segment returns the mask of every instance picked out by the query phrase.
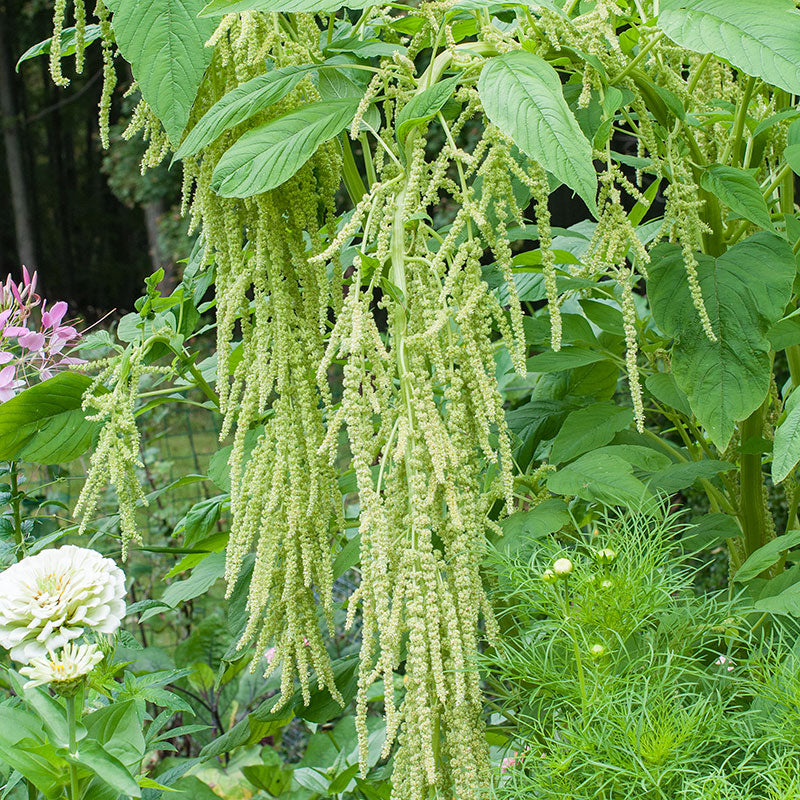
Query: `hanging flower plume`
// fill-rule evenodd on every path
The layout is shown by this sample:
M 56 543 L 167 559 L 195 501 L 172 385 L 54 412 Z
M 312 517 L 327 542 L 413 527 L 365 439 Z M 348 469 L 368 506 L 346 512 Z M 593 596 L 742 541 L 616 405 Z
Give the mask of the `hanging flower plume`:
M 112 560 L 93 550 L 70 545 L 56 549 L 47 549 L 24 559 L 0 573 L 0 645 L 9 650 L 12 659 L 25 663 L 45 658 L 59 648 L 87 633 L 112 634 L 118 629 L 125 614 L 125 575 Z

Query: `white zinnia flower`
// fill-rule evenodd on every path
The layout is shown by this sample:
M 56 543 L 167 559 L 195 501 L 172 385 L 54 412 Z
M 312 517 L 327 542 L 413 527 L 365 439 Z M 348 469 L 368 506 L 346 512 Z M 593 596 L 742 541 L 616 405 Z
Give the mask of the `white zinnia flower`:
M 102 660 L 103 655 L 95 644 L 77 645 L 70 642 L 57 654 L 51 652 L 47 658 L 32 658 L 30 665 L 20 669 L 20 673 L 30 679 L 25 685 L 25 689 L 45 684 L 54 684 L 56 689 L 81 679 L 91 671 L 97 663 Z
M 34 658 L 42 658 L 88 630 L 103 634 L 111 634 L 117 630 L 125 613 L 125 575 L 113 561 L 93 550 L 68 545 L 57 549 L 46 549 L 35 555 L 23 559 L 0 574 L 0 645 L 10 650 L 11 659 L 25 663 Z

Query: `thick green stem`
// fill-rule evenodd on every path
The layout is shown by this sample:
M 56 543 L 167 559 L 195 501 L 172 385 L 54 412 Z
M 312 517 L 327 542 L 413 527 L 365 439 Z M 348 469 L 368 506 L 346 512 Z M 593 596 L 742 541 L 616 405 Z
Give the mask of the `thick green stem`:
M 11 495 L 10 502 L 12 513 L 15 540 L 17 548 L 17 560 L 25 556 L 25 549 L 24 534 L 22 528 L 21 504 L 22 496 L 18 487 L 19 471 L 18 462 L 10 462 L 10 479 Z
M 779 206 L 782 214 L 793 214 L 795 203 L 795 174 L 787 165 L 784 166 L 776 177 L 780 179 L 777 187 L 779 191 Z M 800 345 L 792 345 L 785 349 L 792 383 L 794 389 L 800 388 Z M 792 99 L 788 93 L 783 90 L 776 92 L 776 109 L 780 110 L 791 107 Z
M 740 459 L 740 516 L 745 542 L 745 558 L 766 543 L 765 534 L 767 530 L 763 497 L 763 478 L 761 452 L 742 453 Z M 763 407 L 760 407 L 741 423 L 741 441 L 744 445 L 747 441 L 761 436 L 763 424 Z
M 77 754 L 77 721 L 76 698 L 76 694 L 72 694 L 66 698 L 66 705 L 70 755 L 74 758 Z M 70 781 L 70 800 L 80 800 L 77 764 L 70 763 L 69 769 Z
M 748 109 L 755 85 L 755 77 L 749 77 L 745 86 L 742 97 L 738 105 L 733 128 L 731 135 L 719 160 L 724 164 L 730 156 L 732 166 L 737 166 L 740 164 L 741 144 Z

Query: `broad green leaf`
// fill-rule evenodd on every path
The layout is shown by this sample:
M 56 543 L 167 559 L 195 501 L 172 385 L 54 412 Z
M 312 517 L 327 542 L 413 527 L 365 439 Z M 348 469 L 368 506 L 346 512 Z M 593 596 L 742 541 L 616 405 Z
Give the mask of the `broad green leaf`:
M 53 746 L 48 743 L 43 744 L 27 738 L 18 739 L 12 745 L 0 731 L 0 759 L 5 765 L 18 771 L 27 779 L 49 800 L 64 796 L 59 790 L 68 781 L 67 762 L 60 758 Z
M 86 728 L 90 737 L 103 746 L 106 751 L 130 769 L 136 769 L 144 756 L 146 747 L 142 729 L 142 722 L 137 711 L 135 700 L 116 702 L 100 708 L 84 717 L 82 721 Z
M 79 744 L 77 757 L 68 756 L 69 761 L 87 768 L 108 785 L 114 789 L 135 798 L 141 797 L 141 789 L 124 765 L 116 758 L 104 749 L 100 743 L 92 740 L 85 740 Z
M 604 360 L 608 357 L 603 353 L 577 347 L 563 347 L 558 351 L 550 351 L 539 354 L 527 360 L 527 370 L 531 372 L 552 372 L 566 370 Z
M 791 144 L 785 148 L 783 156 L 785 160 L 795 174 L 800 175 L 800 144 Z
M 322 689 L 312 690 L 309 705 L 304 705 L 301 701 L 296 705 L 294 714 L 308 721 L 323 724 L 340 715 L 344 708 L 334 699 L 326 688 Z M 348 656 L 334 661 L 332 665 L 335 684 L 345 702 L 345 707 L 355 696 L 358 684 L 358 656 Z
M 321 797 L 330 796 L 328 788 L 330 782 L 319 770 L 309 767 L 302 767 L 294 770 L 293 775 L 294 780 L 302 787 L 312 792 L 312 796 Z
M 350 538 L 337 554 L 332 567 L 334 579 L 341 577 L 345 572 L 358 564 L 360 557 L 360 550 L 361 540 L 360 531 Z
M 763 597 L 755 602 L 754 607 L 758 610 L 778 614 L 785 614 L 795 616 L 800 616 L 800 583 L 795 583 L 776 595 Z
M 770 377 L 770 343 L 766 335 L 771 325 L 780 318 L 790 297 L 796 268 L 794 256 L 786 241 L 773 234 L 761 232 L 738 244 L 716 259 L 698 253 L 698 276 L 704 300 L 717 341 L 713 342 L 706 337 L 690 294 L 681 252 L 676 246 L 664 244 L 654 249 L 647 284 L 648 295 L 656 324 L 669 336 L 674 337 L 672 371 L 678 385 L 688 396 L 692 410 L 719 449 L 724 449 L 730 440 L 736 422 L 745 418 L 761 404 L 768 390 Z
M 800 460 L 800 403 L 795 403 L 785 418 L 775 430 L 772 468 L 771 466 L 773 483 L 781 483 L 794 468 Z
M 588 299 L 581 299 L 579 303 L 587 318 L 601 329 L 617 336 L 624 336 L 624 331 L 623 318 L 620 310 L 616 307 L 607 303 L 596 300 Z
M 762 228 L 772 230 L 773 228 L 766 202 L 754 177 L 744 170 L 721 164 L 715 164 L 706 168 L 701 177 L 701 186 L 716 196 L 738 216 L 750 221 Z
M 37 687 L 24 688 L 23 679 L 18 674 L 13 674 L 12 678 L 15 688 L 20 696 L 24 698 L 27 705 L 38 714 L 47 733 L 50 742 L 60 747 L 67 746 L 69 739 L 69 732 L 65 708 L 56 698 L 52 697 L 44 687 Z M 83 738 L 86 734 L 86 729 L 79 723 L 78 738 Z
M 450 98 L 461 77 L 456 76 L 439 82 L 414 95 L 410 101 L 402 108 L 396 119 L 396 139 L 402 146 L 407 135 L 413 128 L 430 120 L 439 112 Z
M 599 457 L 610 455 L 621 458 L 626 461 L 638 470 L 647 473 L 652 473 L 668 467 L 671 462 L 669 457 L 664 453 L 650 446 L 638 444 L 614 444 L 598 448 L 592 452 Z M 632 431 L 625 431 L 635 437 L 640 436 Z
M 355 80 L 359 73 L 352 70 L 327 68 L 319 70 L 317 84 L 321 100 L 327 102 L 344 99 L 354 98 L 360 101 L 367 88 L 367 83 L 360 83 Z M 375 104 L 369 106 L 362 118 L 360 129 L 365 131 L 371 128 L 376 131 L 381 127 L 381 115 Z M 345 58 L 344 56 L 335 56 L 329 61 L 332 63 L 337 62 Z M 354 63 L 351 61 L 342 61 L 341 67 Z M 346 129 L 351 127 L 349 122 Z
M 227 14 L 253 10 L 262 12 L 301 13 L 335 12 L 343 7 L 355 9 L 362 9 L 375 4 L 375 0 L 347 0 L 343 3 L 339 0 L 212 0 L 200 12 L 201 17 L 219 17 Z
M 197 18 L 204 0 L 148 0 L 144 2 L 110 0 L 107 4 L 113 12 L 112 23 L 118 48 L 129 64 L 143 97 L 163 125 L 172 144 L 177 146 L 185 128 L 202 79 L 213 51 L 204 45 L 216 28 L 215 21 Z
M 0 705 L 0 726 L 11 735 L 9 741 L 15 736 L 20 739 L 25 737 L 40 741 L 45 739 L 44 730 L 40 719 L 28 711 L 24 707 L 7 705 L 14 700 L 8 700 Z
M 654 490 L 672 493 L 688 487 L 701 478 L 711 478 L 723 472 L 735 469 L 735 465 L 728 462 L 717 460 L 704 460 L 695 462 L 675 463 L 655 473 L 652 477 L 649 484 L 650 488 Z
M 590 502 L 597 501 L 614 505 L 622 504 L 637 507 L 650 495 L 647 488 L 640 480 L 633 476 L 633 468 L 630 462 L 617 455 L 595 451 L 586 454 L 550 475 L 547 481 L 547 485 L 550 491 L 556 494 L 577 496 Z
M 205 558 L 192 572 L 191 576 L 184 580 L 175 582 L 166 587 L 160 600 L 173 608 L 208 591 L 218 579 L 224 575 L 225 557 L 224 553 L 213 553 Z
M 232 444 L 222 448 L 212 455 L 209 461 L 208 474 L 210 479 L 221 489 L 226 492 L 231 492 L 230 472 L 228 463 L 232 449 Z M 251 454 L 264 430 L 263 425 L 248 431 L 245 435 L 242 462 L 243 467 L 249 459 Z
M 293 176 L 314 153 L 321 144 L 340 133 L 354 117 L 359 102 L 356 98 L 310 104 L 244 134 L 220 159 L 212 175 L 212 188 L 223 197 L 247 197 L 274 189 Z
M 87 375 L 63 372 L 24 391 L 0 405 L 0 460 L 12 460 L 19 459 L 46 464 L 67 462 L 81 455 L 87 450 L 100 427 L 100 423 L 88 421 L 81 407 L 83 393 L 93 381 Z
M 583 133 L 563 96 L 561 82 L 556 72 L 544 59 L 525 51 L 515 51 L 490 59 L 484 66 L 478 82 L 478 90 L 488 118 L 511 138 L 522 151 L 541 164 L 558 179 L 578 193 L 592 211 L 596 210 L 597 179 L 592 160 L 591 145 Z
M 680 540 L 681 547 L 686 551 L 699 551 L 726 541 L 731 538 L 740 538 L 743 534 L 735 518 L 727 514 L 717 512 L 707 514 L 698 519 L 695 524 L 684 533 Z
M 758 123 L 752 133 L 753 137 L 757 137 L 762 133 L 777 124 L 788 119 L 794 119 L 800 116 L 800 109 L 796 108 L 789 108 L 772 115 L 766 119 Z
M 500 525 L 503 531 L 503 536 L 497 539 L 493 545 L 501 552 L 506 553 L 513 553 L 532 540 L 538 539 L 559 530 L 570 523 L 570 517 L 563 501 L 556 498 L 549 498 L 530 510 L 517 512 L 500 521 Z
M 678 411 L 687 417 L 691 417 L 692 413 L 687 396 L 678 386 L 672 373 L 655 373 L 645 378 L 645 386 L 656 400 Z
M 216 526 L 220 518 L 221 513 L 228 500 L 228 494 L 222 494 L 199 501 L 192 506 L 176 525 L 172 537 L 183 536 L 183 547 L 188 548 L 195 547 L 206 538 L 216 532 Z
M 746 582 L 754 578 L 777 562 L 783 553 L 800 544 L 800 530 L 792 530 L 783 535 L 777 537 L 755 551 L 744 562 L 734 576 L 735 581 Z
M 77 44 L 76 31 L 74 27 L 63 28 L 60 39 L 62 58 L 75 54 Z M 21 63 L 38 56 L 51 53 L 52 36 L 25 51 L 16 64 L 16 71 L 19 72 Z M 84 40 L 87 45 L 100 37 L 100 26 L 96 24 L 88 24 L 85 29 Z
M 657 24 L 672 40 L 682 47 L 701 53 L 711 53 L 726 60 L 749 75 L 756 76 L 791 93 L 800 93 L 800 19 L 793 0 L 662 0 Z
M 610 442 L 617 432 L 628 427 L 633 420 L 632 410 L 607 403 L 596 403 L 585 408 L 573 411 L 567 417 L 553 443 L 549 460 L 553 464 L 559 464 L 573 459 L 587 452 Z
M 176 153 L 176 158 L 184 158 L 195 154 L 215 140 L 225 131 L 245 121 L 284 97 L 295 87 L 304 76 L 317 69 L 317 65 L 299 65 L 276 69 L 258 76 L 244 83 L 227 93 L 205 113 L 189 132 Z
M 772 347 L 776 351 L 783 350 L 793 345 L 800 343 L 800 309 L 794 311 L 787 316 L 779 320 L 770 328 L 767 334 Z

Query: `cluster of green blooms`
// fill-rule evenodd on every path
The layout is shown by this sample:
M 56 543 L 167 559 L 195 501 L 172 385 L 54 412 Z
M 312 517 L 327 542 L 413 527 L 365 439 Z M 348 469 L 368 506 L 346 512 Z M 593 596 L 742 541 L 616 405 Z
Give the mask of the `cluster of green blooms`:
M 407 12 L 415 23 L 404 52 L 382 57 L 349 125 L 352 139 L 361 139 L 367 185 L 349 217 L 337 218 L 334 198 L 344 172 L 338 142 L 326 142 L 296 174 L 277 189 L 244 199 L 222 198 L 212 188 L 212 175 L 221 157 L 244 131 L 322 98 L 313 77 L 303 77 L 288 94 L 184 160 L 184 208 L 215 264 L 220 408 L 224 416 L 223 435 L 234 435 L 230 460 L 232 521 L 226 575 L 232 588 L 248 552 L 256 551 L 244 642 L 276 646 L 270 669 L 281 668 L 284 701 L 297 680 L 307 701 L 312 674 L 338 698 L 317 610 L 331 621 L 331 540 L 345 526 L 336 474 L 340 431 L 345 430 L 358 486 L 360 509 L 361 582 L 348 607 L 350 621 L 360 609 L 363 631 L 357 703 L 362 762 L 366 762 L 368 689 L 379 679 L 388 688 L 404 667 L 406 690 L 398 706 L 391 691 L 385 691 L 386 756 L 396 745 L 393 798 L 417 798 L 440 792 L 471 800 L 488 775 L 478 663 L 479 642 L 496 628 L 481 576 L 490 508 L 513 505 L 512 453 L 496 373 L 495 349 L 505 345 L 518 372 L 524 375 L 526 348 L 507 229 L 525 224 L 523 213 L 532 197 L 554 349 L 561 347 L 560 301 L 550 220 L 547 166 L 522 156 L 503 132 L 485 119 L 476 85 L 485 57 L 524 48 L 546 57 L 552 50 L 589 55 L 570 80 L 580 83 L 580 109 L 603 89 L 602 72 L 616 85 L 627 129 L 638 139 L 639 166 L 667 184 L 664 222 L 646 243 L 623 203 L 623 194 L 646 209 L 650 201 L 613 161 L 608 141 L 594 155 L 607 165 L 600 177 L 597 225 L 578 277 L 612 278 L 618 286 L 627 349 L 626 366 L 637 424 L 643 426 L 634 290 L 647 271 L 649 244 L 667 237 L 683 248 L 688 283 L 707 336 L 715 337 L 702 295 L 695 252 L 710 233 L 699 212 L 709 201 L 682 151 L 688 141 L 698 163 L 724 162 L 724 132 L 657 131 L 640 71 L 649 70 L 678 97 L 691 97 L 700 112 L 707 96 L 750 102 L 729 67 L 690 56 L 644 25 L 636 65 L 617 35 L 613 0 L 601 0 L 575 19 L 538 5 L 502 30 L 484 13 L 474 42 L 458 43 L 449 2 L 429 2 Z M 208 44 L 215 49 L 190 118 L 189 129 L 223 96 L 268 68 L 323 62 L 320 24 L 313 14 L 293 14 L 291 30 L 278 24 L 280 16 L 248 11 L 224 16 Z M 135 348 L 128 360 L 105 366 L 94 385 L 111 384 L 112 392 L 91 391 L 87 400 L 105 423 L 79 511 L 91 514 L 101 485 L 110 477 L 119 494 L 125 541 L 134 535 L 138 443 L 132 411 L 143 363 Z M 447 108 L 428 121 L 401 132 L 398 115 L 419 94 L 449 71 L 458 74 Z M 171 148 L 157 115 L 141 100 L 125 135 L 141 131 L 149 142 L 142 167 L 158 164 Z M 103 33 L 104 87 L 100 112 L 107 115 L 114 70 L 108 13 L 101 1 L 96 9 Z M 504 278 L 509 302 L 505 308 L 483 278 L 489 260 Z M 52 77 L 63 84 L 57 47 L 66 0 L 57 0 Z M 332 403 L 328 372 L 341 360 L 344 391 L 339 405 Z M 555 562 L 552 573 L 568 603 L 573 565 Z M 601 667 L 609 641 L 573 642 Z M 439 204 L 453 211 L 449 226 L 437 231 L 427 211 Z M 391 19 L 386 9 L 370 8 L 357 24 L 386 26 Z M 356 238 L 359 246 L 346 281 L 340 252 Z M 481 133 L 471 150 L 460 144 L 466 126 L 477 119 Z M 631 606 L 606 630 L 639 625 Z M 779 156 L 786 138 L 772 133 L 766 146 Z M 616 597 L 590 613 L 610 615 L 621 602 Z M 616 582 L 609 573 L 590 591 L 607 592 Z M 372 103 L 383 113 L 379 132 L 369 122 Z M 445 141 L 431 156 L 431 124 Z M 417 74 L 417 55 L 433 49 L 424 72 Z M 596 558 L 604 569 L 614 560 L 606 553 Z M 605 112 L 610 131 L 617 108 Z M 363 130 L 373 131 L 374 152 Z
M 95 512 L 102 489 L 109 483 L 115 487 L 118 498 L 123 558 L 127 556 L 129 541 L 140 541 L 135 518 L 136 505 L 147 503 L 137 475 L 137 469 L 143 466 L 140 460 L 140 437 L 135 417 L 140 381 L 145 374 L 169 371 L 166 367 L 148 366 L 144 363 L 145 349 L 139 345 L 133 347 L 122 357 L 93 362 L 91 366 L 100 370 L 83 396 L 83 409 L 88 412 L 87 419 L 104 423 L 90 460 L 90 468 L 75 509 L 75 515 L 82 519 L 80 533 L 84 532 L 88 522 Z
M 259 652 L 272 643 L 276 653 L 269 671 L 281 670 L 283 700 L 289 699 L 296 677 L 307 703 L 310 697 L 309 676 L 315 671 L 319 684 L 338 696 L 318 619 L 315 595 L 320 598 L 330 629 L 332 625 L 331 538 L 343 525 L 343 506 L 332 462 L 321 449 L 325 433 L 324 416 L 331 403 L 326 381 L 317 383 L 316 367 L 322 359 L 328 311 L 335 303 L 340 283 L 328 280 L 325 266 L 308 256 L 322 247 L 321 226 L 334 220 L 334 194 L 340 183 L 341 159 L 334 145 L 324 145 L 288 182 L 276 190 L 243 200 L 220 198 L 211 188 L 211 176 L 219 158 L 235 138 L 236 131 L 226 134 L 185 165 L 184 197 L 193 225 L 199 227 L 216 265 L 216 283 L 220 406 L 224 416 L 222 436 L 233 430 L 234 442 L 230 459 L 232 525 L 227 554 L 227 578 L 232 589 L 246 553 L 256 550 L 248 607 L 250 619 L 241 644 L 255 639 Z M 296 40 L 279 38 L 268 16 L 250 13 L 225 17 L 212 38 L 215 50 L 209 74 L 215 77 L 202 85 L 195 110 L 197 118 L 232 88 L 264 71 L 266 55 L 279 67 L 319 60 L 319 30 L 312 15 L 298 15 Z M 319 96 L 313 83 L 307 78 L 290 95 L 249 122 L 258 125 Z M 264 428 L 247 460 L 244 443 L 249 431 Z M 232 344 L 237 325 L 242 339 L 234 354 Z

